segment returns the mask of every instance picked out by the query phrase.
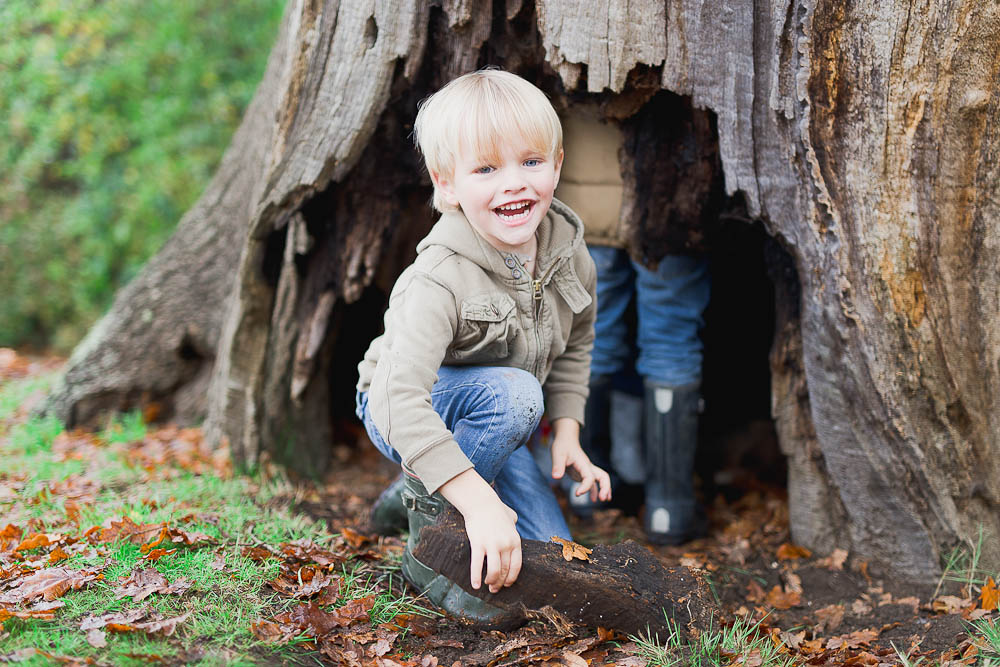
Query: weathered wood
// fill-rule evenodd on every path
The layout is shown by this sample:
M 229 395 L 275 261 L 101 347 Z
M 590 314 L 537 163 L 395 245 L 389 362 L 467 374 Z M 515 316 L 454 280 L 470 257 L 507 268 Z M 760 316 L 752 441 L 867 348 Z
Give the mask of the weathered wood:
M 502 618 L 491 621 L 490 626 L 514 626 L 538 617 L 540 610 L 549 606 L 572 622 L 595 628 L 613 628 L 629 634 L 657 635 L 664 641 L 676 628 L 682 633 L 705 631 L 719 616 L 718 608 L 711 602 L 711 594 L 701 572 L 684 567 L 669 568 L 646 549 L 633 541 L 612 545 L 596 545 L 586 561 L 575 559 L 568 562 L 563 558 L 563 547 L 558 543 L 522 540 L 522 570 L 515 584 L 492 595 L 485 585 L 478 591 L 472 588 L 469 579 L 470 548 L 461 517 L 452 507 L 434 524 L 423 529 L 414 555 L 424 564 L 462 586 L 468 592 L 506 611 Z

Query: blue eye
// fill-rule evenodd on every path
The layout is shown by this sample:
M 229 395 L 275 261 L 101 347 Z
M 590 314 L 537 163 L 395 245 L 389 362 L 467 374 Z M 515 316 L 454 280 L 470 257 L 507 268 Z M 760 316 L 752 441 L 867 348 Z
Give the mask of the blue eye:
M 493 167 L 487 166 L 482 166 L 475 169 L 474 173 L 481 174 L 487 174 L 493 172 Z
M 534 167 L 539 166 L 542 162 L 542 160 L 536 158 L 532 158 L 524 161 L 524 166 L 529 167 Z

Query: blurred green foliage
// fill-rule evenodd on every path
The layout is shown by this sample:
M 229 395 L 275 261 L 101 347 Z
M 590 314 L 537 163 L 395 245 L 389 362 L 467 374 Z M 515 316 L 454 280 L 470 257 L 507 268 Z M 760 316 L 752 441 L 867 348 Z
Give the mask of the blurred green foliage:
M 159 247 L 206 186 L 263 73 L 284 5 L 281 0 L 2 0 L 0 8 L 0 345 L 69 350 L 109 304 L 115 290 L 126 283 Z

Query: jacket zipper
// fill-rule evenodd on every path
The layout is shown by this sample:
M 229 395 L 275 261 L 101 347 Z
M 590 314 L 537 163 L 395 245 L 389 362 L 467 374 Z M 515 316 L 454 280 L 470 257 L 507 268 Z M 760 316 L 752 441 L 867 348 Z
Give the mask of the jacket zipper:
M 534 320 L 534 329 L 536 344 L 535 376 L 537 377 L 540 373 L 542 344 L 539 329 L 539 322 L 542 304 L 543 292 L 543 286 L 551 273 L 559 262 L 555 260 L 542 277 L 532 281 Z

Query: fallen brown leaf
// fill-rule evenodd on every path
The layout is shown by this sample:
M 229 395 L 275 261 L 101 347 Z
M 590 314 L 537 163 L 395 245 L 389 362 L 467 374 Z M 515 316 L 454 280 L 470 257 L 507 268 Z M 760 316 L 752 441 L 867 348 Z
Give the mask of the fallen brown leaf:
M 8 551 L 16 544 L 20 543 L 22 534 L 22 529 L 12 524 L 8 524 L 3 530 L 0 530 L 0 553 Z
M 931 606 L 932 610 L 936 613 L 943 614 L 954 614 L 959 613 L 967 607 L 975 605 L 972 601 L 954 596 L 944 595 L 937 598 L 932 601 Z
M 64 511 L 66 512 L 67 518 L 70 522 L 78 525 L 80 521 L 80 507 L 74 500 L 66 500 L 64 504 Z
M 69 558 L 69 554 L 68 554 L 59 546 L 58 546 L 49 553 L 48 560 L 48 565 L 53 565 L 61 561 Z
M 783 610 L 790 609 L 801 604 L 801 595 L 795 591 L 787 592 L 783 591 L 780 586 L 775 586 L 768 593 L 766 599 L 766 604 L 776 609 Z
M 88 530 L 84 535 L 93 543 L 108 543 L 118 541 L 127 541 L 137 544 L 144 544 L 152 537 L 160 533 L 164 524 L 138 524 L 128 517 L 124 515 L 120 521 L 108 520 L 104 525 Z
M 747 600 L 750 602 L 761 602 L 766 598 L 767 594 L 759 583 L 756 580 L 752 579 L 747 584 L 748 593 L 747 594 Z
M 0 623 L 10 618 L 45 620 L 54 620 L 55 608 L 47 609 L 23 609 L 19 610 L 10 608 L 4 605 L 0 607 Z
M 193 612 L 189 612 L 180 616 L 160 620 L 156 619 L 149 621 L 135 624 L 135 628 L 148 634 L 157 634 L 165 636 L 172 635 L 178 625 L 187 619 Z
M 107 646 L 106 634 L 103 630 L 96 628 L 87 631 L 86 637 L 87 641 L 91 646 L 97 648 L 103 648 Z
M 292 564 L 300 564 L 304 565 L 314 563 L 323 567 L 338 565 L 346 561 L 348 556 L 334 553 L 321 547 L 306 539 L 302 539 L 282 544 L 280 553 Z
M 322 591 L 326 592 L 325 598 L 329 600 L 330 594 L 336 599 L 342 579 L 336 575 L 331 575 L 312 566 L 304 566 L 296 570 L 284 569 L 280 572 L 279 576 L 267 583 L 278 593 L 295 598 L 306 598 Z M 334 589 L 331 592 L 324 591 L 329 587 Z
M 19 552 L 48 546 L 60 542 L 63 536 L 56 534 L 35 533 L 28 536 L 20 543 L 15 547 L 14 551 Z
M 131 596 L 136 603 L 154 593 L 167 594 L 182 594 L 192 585 L 191 581 L 180 577 L 171 585 L 164 575 L 151 566 L 137 571 L 126 577 L 120 578 L 115 591 L 116 599 Z
M 88 616 L 81 623 L 80 629 L 84 631 L 99 629 L 121 633 L 128 632 L 143 632 L 148 634 L 171 635 L 179 624 L 186 620 L 194 612 L 189 612 L 180 616 L 164 619 L 156 612 L 151 612 L 146 607 L 118 612 L 114 612 L 98 616 Z M 142 621 L 138 619 L 147 619 Z
M 160 559 L 161 557 L 175 553 L 177 550 L 176 548 L 172 549 L 155 548 L 150 551 L 144 556 L 139 559 L 142 560 L 152 562 Z
M 805 638 L 806 631 L 803 630 L 797 633 L 793 633 L 789 631 L 780 631 L 779 636 L 780 640 L 788 647 L 793 650 L 798 650 Z
M 817 560 L 816 565 L 827 569 L 839 571 L 843 569 L 849 554 L 846 550 L 838 548 L 833 551 L 828 557 Z
M 344 527 L 341 532 L 341 534 L 344 539 L 352 548 L 357 549 L 367 542 L 371 541 L 371 538 L 349 527 Z
M 864 629 L 847 634 L 832 638 L 827 641 L 827 648 L 835 650 L 841 648 L 855 649 L 868 645 L 878 637 L 879 633 L 873 629 Z
M 851 610 L 853 614 L 860 616 L 869 614 L 872 610 L 872 606 L 864 600 L 859 598 L 852 603 Z
M 129 625 L 142 618 L 148 614 L 148 609 L 144 608 L 137 608 L 128 610 L 116 612 L 110 612 L 99 616 L 89 615 L 81 621 L 80 630 L 85 631 L 102 628 L 109 624 L 114 624 Z
M 65 567 L 53 567 L 40 570 L 16 582 L 12 588 L 0 595 L 0 603 L 15 604 L 22 604 L 40 597 L 46 601 L 50 601 L 61 596 L 71 589 L 78 589 L 101 576 L 105 566 L 78 570 Z
M 183 544 L 186 546 L 192 546 L 204 543 L 215 543 L 214 538 L 202 533 L 186 531 L 178 528 L 168 528 L 168 534 L 170 541 L 176 544 Z
M 243 548 L 241 555 L 245 558 L 255 561 L 262 561 L 271 558 L 279 558 L 268 549 L 262 546 L 248 546 Z
M 562 545 L 563 557 L 567 562 L 571 561 L 575 558 L 585 561 L 589 561 L 589 556 L 592 552 L 592 549 L 587 548 L 575 542 L 567 540 L 557 536 L 552 536 L 551 541 Z
M 859 665 L 869 667 L 874 667 L 883 663 L 876 655 L 875 655 L 867 651 L 863 651 L 858 654 L 844 661 L 844 665 L 851 666 Z
M 980 594 L 980 608 L 987 610 L 996 610 L 1000 604 L 1000 592 L 993 578 L 989 577 L 986 583 L 983 587 Z
M 815 611 L 818 622 L 814 627 L 814 634 L 823 634 L 831 632 L 837 629 L 843 620 L 845 613 L 845 607 L 841 604 L 832 604 Z
M 818 653 L 824 650 L 826 642 L 826 638 L 813 638 L 815 639 L 803 641 L 799 647 L 799 651 L 804 654 Z
M 614 664 L 614 667 L 647 667 L 648 663 L 648 660 L 634 656 L 628 656 L 617 659 Z
M 786 542 L 781 545 L 777 551 L 777 558 L 780 560 L 793 560 L 801 558 L 808 558 L 813 554 L 807 548 Z
M 319 604 L 314 601 L 306 604 L 301 604 L 284 613 L 275 616 L 272 620 L 257 622 L 250 627 L 253 635 L 262 641 L 277 643 L 285 643 L 294 637 L 303 635 L 317 639 L 323 638 L 336 628 L 349 626 L 356 622 L 371 620 L 369 613 L 374 604 L 375 594 L 352 600 L 341 607 L 328 612 L 323 610 Z

